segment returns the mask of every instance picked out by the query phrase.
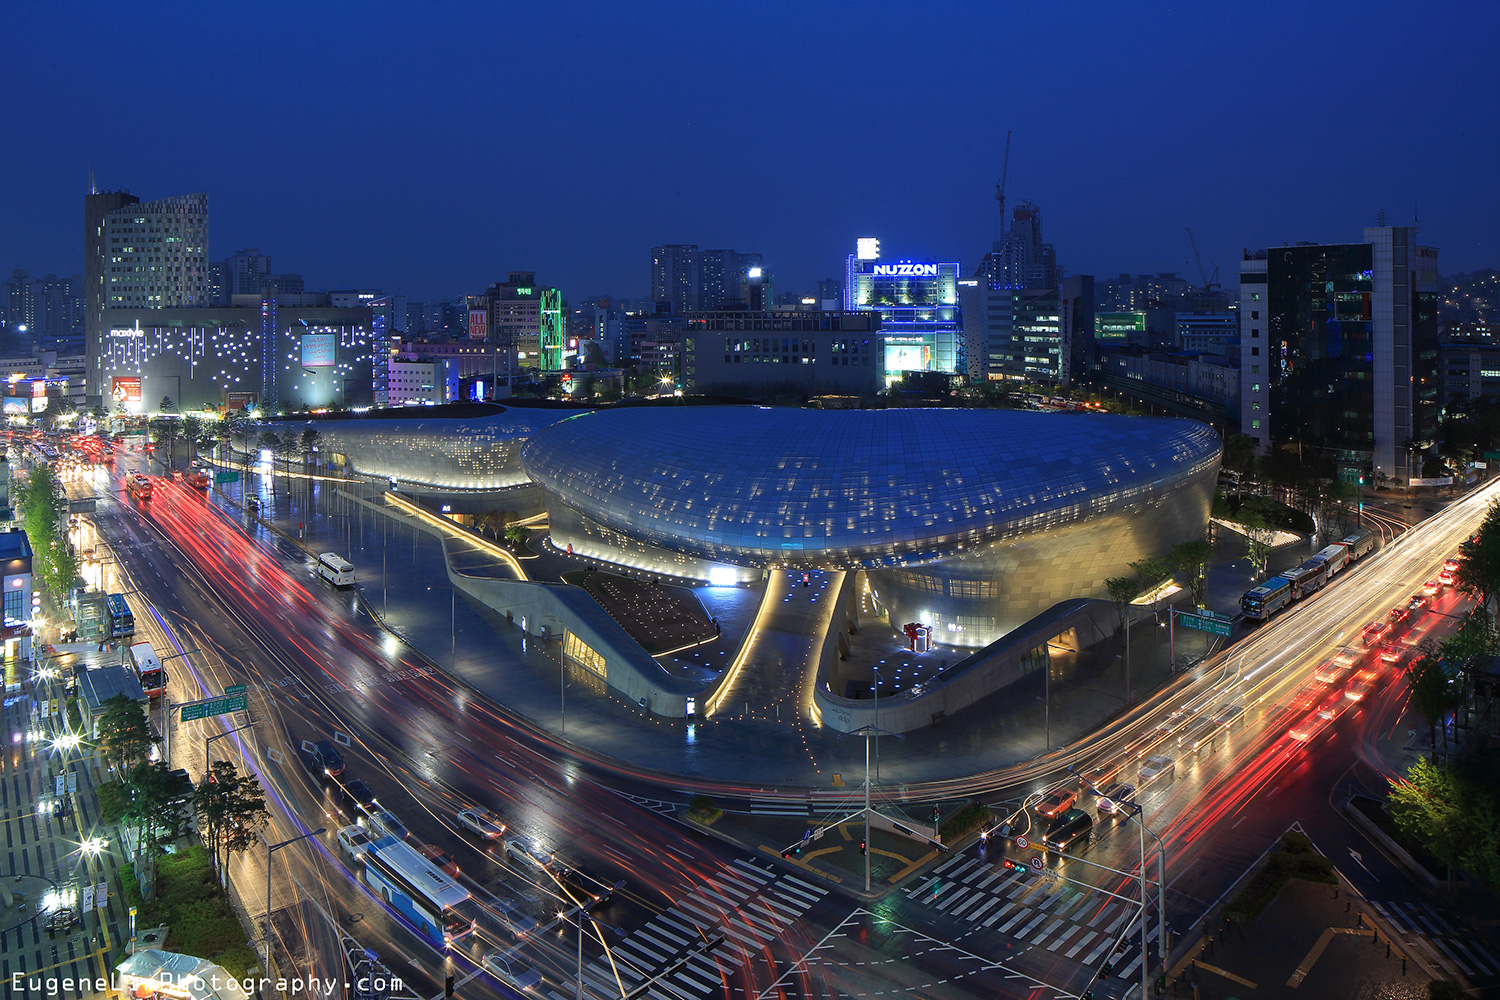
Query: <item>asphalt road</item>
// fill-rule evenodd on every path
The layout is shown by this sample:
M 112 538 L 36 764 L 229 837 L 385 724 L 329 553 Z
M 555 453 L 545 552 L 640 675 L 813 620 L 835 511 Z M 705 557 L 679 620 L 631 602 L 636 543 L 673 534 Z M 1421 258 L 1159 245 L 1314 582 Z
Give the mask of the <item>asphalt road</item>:
M 285 544 L 264 544 L 181 484 L 162 481 L 151 503 L 105 501 L 94 520 L 141 596 L 163 613 L 137 617 L 164 657 L 175 652 L 160 625 L 196 651 L 169 663 L 173 698 L 180 702 L 244 682 L 251 689 L 255 737 L 232 736 L 214 749 L 258 759 L 284 819 L 268 835 L 284 839 L 324 825 L 316 851 L 290 846 L 275 858 L 281 889 L 272 893 L 278 914 L 295 904 L 306 929 L 306 901 L 314 901 L 333 918 L 320 939 L 338 938 L 335 924 L 381 954 L 422 996 L 440 992 L 442 976 L 452 971 L 464 984 L 463 996 L 502 992 L 473 962 L 489 948 L 517 948 L 548 977 L 543 991 L 570 997 L 577 933 L 546 890 L 452 827 L 457 808 L 476 804 L 500 812 L 514 834 L 627 887 L 597 911 L 583 941 L 585 977 L 604 992 L 616 975 L 629 987 L 665 970 L 657 996 L 859 995 L 900 987 L 938 997 L 1074 994 L 1092 980 L 1132 924 L 1133 872 L 1140 857 L 1134 826 L 1102 824 L 1097 842 L 1082 853 L 1050 865 L 1056 876 L 1022 876 L 996 867 L 1002 850 L 1029 861 L 1032 853 L 999 843 L 943 860 L 935 870 L 879 902 L 857 903 L 828 884 L 702 836 L 652 809 L 650 794 L 672 795 L 585 763 L 432 670 L 375 626 Z M 1183 683 L 1176 705 L 1150 706 L 1080 765 L 1118 762 L 1125 778 L 1147 752 L 1173 752 L 1177 777 L 1140 797 L 1147 823 L 1164 841 L 1168 871 L 1167 923 L 1182 934 L 1290 822 L 1300 822 L 1358 884 L 1341 857 L 1349 833 L 1328 814 L 1349 766 L 1369 750 L 1362 718 L 1386 723 L 1402 693 L 1387 670 L 1384 685 L 1360 703 L 1337 692 L 1313 692 L 1308 675 L 1340 646 L 1358 640 L 1359 627 L 1407 596 L 1482 517 L 1483 499 L 1463 500 Z M 378 902 L 338 859 L 330 834 L 350 818 L 331 790 L 298 762 L 303 739 L 334 738 L 344 743 L 349 776 L 358 776 L 403 820 L 416 842 L 439 844 L 459 862 L 467 884 L 495 915 L 448 960 Z M 1246 721 L 1197 755 L 1175 747 L 1179 730 L 1211 710 L 1237 703 Z M 1134 931 L 1118 954 L 1105 992 L 1118 991 L 1158 949 L 1154 917 L 1143 955 Z M 1419 901 L 1399 874 L 1362 850 L 1371 899 Z M 174 731 L 174 764 L 203 767 L 202 736 L 219 728 L 190 722 Z M 1342 709 L 1305 744 L 1286 735 L 1335 693 Z M 306 930 L 284 952 L 305 962 L 331 961 Z M 994 794 L 1018 804 L 1061 781 L 1036 778 Z M 261 860 L 247 856 L 242 885 L 265 878 Z M 1174 707 L 1196 708 L 1158 729 Z

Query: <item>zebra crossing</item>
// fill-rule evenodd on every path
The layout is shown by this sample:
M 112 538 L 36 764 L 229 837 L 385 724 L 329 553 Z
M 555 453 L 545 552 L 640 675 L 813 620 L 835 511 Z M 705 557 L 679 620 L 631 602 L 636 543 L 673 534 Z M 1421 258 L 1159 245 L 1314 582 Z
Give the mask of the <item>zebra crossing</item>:
M 583 971 L 584 981 L 603 995 L 618 995 L 623 984 L 625 992 L 662 1000 L 678 1000 L 724 993 L 724 981 L 828 893 L 824 888 L 777 869 L 737 859 L 701 883 L 693 892 L 610 948 L 610 955 L 593 960 Z M 571 993 L 548 991 L 552 1000 L 571 1000 Z
M 1423 947 L 1442 966 L 1471 978 L 1488 978 L 1500 975 L 1500 961 L 1465 928 L 1457 928 L 1426 902 L 1370 901 L 1370 905 L 1395 928 Z
M 997 934 L 1007 936 L 1026 949 L 1039 949 L 1091 966 L 1103 961 L 1125 924 L 1138 916 L 1138 906 L 1077 885 L 1063 884 L 1002 868 L 970 855 L 960 855 L 946 861 L 906 893 L 908 898 L 970 925 L 965 935 Z M 1144 959 L 1138 926 L 1113 958 L 1113 974 L 1127 979 L 1137 974 Z M 1158 921 L 1150 921 L 1147 936 L 1148 948 L 1156 941 L 1159 932 Z

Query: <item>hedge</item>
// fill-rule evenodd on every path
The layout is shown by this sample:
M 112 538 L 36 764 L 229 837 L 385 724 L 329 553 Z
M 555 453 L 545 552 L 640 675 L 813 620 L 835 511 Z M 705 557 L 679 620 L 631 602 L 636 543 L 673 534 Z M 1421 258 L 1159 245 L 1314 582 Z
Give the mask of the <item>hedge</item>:
M 1279 894 L 1288 882 L 1295 878 L 1317 883 L 1338 885 L 1331 861 L 1316 852 L 1310 840 L 1303 834 L 1290 831 L 1283 834 L 1278 848 L 1269 855 L 1261 869 L 1254 874 L 1226 908 L 1226 915 L 1237 923 L 1253 922 Z

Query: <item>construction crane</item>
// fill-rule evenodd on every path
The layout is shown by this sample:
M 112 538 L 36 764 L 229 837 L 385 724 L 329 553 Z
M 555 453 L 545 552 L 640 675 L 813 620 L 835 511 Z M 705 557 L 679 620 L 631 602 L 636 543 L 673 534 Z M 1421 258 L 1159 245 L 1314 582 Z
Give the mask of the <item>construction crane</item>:
M 1211 281 L 1205 270 L 1194 235 L 1190 227 L 1185 227 L 1200 275 L 1200 279 L 1204 290 L 1210 290 L 1218 286 L 1217 279 L 1218 271 L 1217 266 L 1214 272 Z
M 1002 236 L 1006 230 L 1005 205 L 1005 189 L 1008 170 L 1008 163 L 1012 131 L 1008 131 L 1002 170 L 1002 174 L 996 186 L 996 196 L 999 208 Z

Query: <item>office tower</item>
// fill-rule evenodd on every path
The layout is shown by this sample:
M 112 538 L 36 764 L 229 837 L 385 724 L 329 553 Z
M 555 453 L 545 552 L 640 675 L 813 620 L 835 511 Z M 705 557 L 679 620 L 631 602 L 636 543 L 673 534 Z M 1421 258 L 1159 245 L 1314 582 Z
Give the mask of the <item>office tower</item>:
M 669 311 L 679 314 L 698 309 L 701 256 L 697 245 L 661 245 L 652 248 L 650 287 L 650 299 L 658 312 L 663 303 Z
M 99 192 L 95 189 L 85 196 L 84 306 L 86 352 L 90 360 L 87 375 L 87 393 L 93 397 L 101 394 L 101 382 L 98 368 L 104 324 L 104 312 L 107 296 L 106 277 L 110 273 L 106 250 L 108 244 L 105 229 L 106 220 L 113 212 L 139 203 L 139 199 L 125 191 Z
M 913 261 L 882 262 L 878 238 L 859 238 L 856 252 L 847 256 L 843 306 L 847 310 L 874 310 L 882 315 L 880 330 L 883 347 L 881 362 L 887 382 L 899 381 L 907 371 L 926 371 L 967 375 L 966 348 L 958 298 L 959 262 Z
M 699 291 L 696 309 L 704 311 L 719 310 L 732 307 L 737 303 L 749 303 L 751 274 L 764 275 L 763 255 L 759 253 L 743 253 L 730 249 L 701 251 L 699 263 Z
M 1420 475 L 1418 451 L 1434 437 L 1440 412 L 1437 315 L 1437 249 L 1416 245 L 1416 228 L 1379 226 L 1364 229 L 1363 242 L 1331 245 L 1305 243 L 1247 253 L 1240 268 L 1241 380 L 1242 427 L 1263 455 L 1274 445 L 1296 446 L 1305 461 L 1320 461 L 1348 482 L 1365 477 L 1400 483 Z
M 991 288 L 1038 289 L 1056 288 L 1060 280 L 1054 246 L 1043 241 L 1041 212 L 1034 202 L 1024 201 L 1014 206 L 1010 231 L 992 245 L 992 249 L 981 261 L 975 276 L 986 281 Z

